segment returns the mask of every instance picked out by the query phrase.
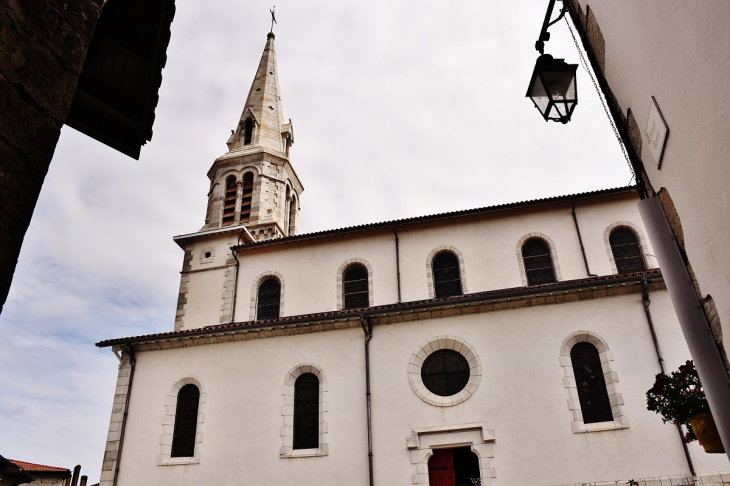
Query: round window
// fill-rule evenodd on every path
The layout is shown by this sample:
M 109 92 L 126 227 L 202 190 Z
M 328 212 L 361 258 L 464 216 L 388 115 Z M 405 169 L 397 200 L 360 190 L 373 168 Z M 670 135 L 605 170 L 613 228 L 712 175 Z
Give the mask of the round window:
M 455 395 L 465 388 L 470 378 L 470 367 L 465 357 L 460 353 L 450 349 L 441 349 L 430 354 L 423 363 L 421 370 L 421 376 L 423 383 L 428 390 L 436 395 L 444 397 Z

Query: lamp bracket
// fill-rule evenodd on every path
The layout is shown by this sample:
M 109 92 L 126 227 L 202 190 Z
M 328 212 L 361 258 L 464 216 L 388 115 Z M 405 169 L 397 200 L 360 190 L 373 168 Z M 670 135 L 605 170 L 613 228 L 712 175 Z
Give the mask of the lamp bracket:
M 558 16 L 555 20 L 551 21 L 550 20 L 556 0 L 550 0 L 543 24 L 538 39 L 535 44 L 535 48 L 542 54 L 544 54 L 544 43 L 550 40 L 550 33 L 548 32 L 548 28 L 561 20 L 565 15 L 568 9 L 567 5 L 565 3 Z

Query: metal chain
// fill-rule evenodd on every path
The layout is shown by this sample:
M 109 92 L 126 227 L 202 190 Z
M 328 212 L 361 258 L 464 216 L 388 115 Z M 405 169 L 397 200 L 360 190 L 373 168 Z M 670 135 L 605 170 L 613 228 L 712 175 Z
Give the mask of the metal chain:
M 625 148 L 624 143 L 619 133 L 605 101 L 604 97 L 592 72 L 585 58 L 571 26 L 567 16 L 566 15 L 565 20 L 579 55 L 581 65 L 588 74 L 595 88 L 604 110 L 618 142 L 625 159 L 631 172 L 632 176 L 627 185 L 630 185 L 632 180 L 636 180 L 636 175 Z

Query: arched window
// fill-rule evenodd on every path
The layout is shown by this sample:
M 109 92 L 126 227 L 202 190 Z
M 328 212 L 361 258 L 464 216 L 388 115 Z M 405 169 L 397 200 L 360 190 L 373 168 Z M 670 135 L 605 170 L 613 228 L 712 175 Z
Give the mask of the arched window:
M 194 453 L 198 415 L 200 392 L 197 386 L 192 384 L 187 384 L 181 388 L 178 394 L 171 453 L 171 457 L 193 457 Z
M 346 268 L 343 274 L 343 293 L 344 309 L 349 309 L 364 308 L 369 306 L 369 291 L 368 272 L 365 266 L 358 264 L 352 264 Z
M 293 449 L 315 449 L 319 447 L 319 380 L 316 375 L 309 373 L 303 373 L 296 379 L 294 387 L 294 414 Z
M 288 230 L 290 223 L 291 206 L 292 202 L 291 197 L 291 191 L 288 185 L 286 187 L 285 199 L 284 222 L 284 228 L 287 228 L 287 236 L 288 234 Z
M 293 234 L 294 226 L 294 222 L 296 214 L 296 197 L 292 196 L 290 208 L 289 213 L 289 218 L 287 234 L 291 236 Z
M 539 238 L 531 238 L 524 243 L 522 247 L 522 254 L 528 285 L 537 285 L 551 283 L 556 283 L 555 273 L 550 249 L 547 243 L 543 240 Z
M 637 272 L 646 270 L 646 266 L 640 245 L 639 244 L 636 233 L 627 227 L 618 227 L 610 233 L 609 240 L 617 270 L 620 274 L 624 273 Z
M 587 342 L 579 342 L 572 347 L 570 355 L 575 377 L 583 418 L 585 424 L 591 423 L 613 421 L 613 416 L 598 351 L 595 346 Z
M 226 180 L 222 225 L 225 226 L 234 224 L 235 210 L 237 194 L 236 176 L 229 176 Z
M 253 129 L 253 120 L 250 118 L 246 118 L 243 125 L 243 141 L 244 145 L 248 145 L 252 143 Z
M 248 172 L 243 176 L 242 195 L 241 208 L 240 223 L 248 223 L 250 219 L 252 201 L 253 181 L 253 172 Z
M 279 319 L 280 307 L 281 283 L 275 278 L 268 278 L 261 283 L 258 290 L 257 309 L 257 320 L 270 319 Z
M 456 255 L 448 251 L 439 252 L 433 259 L 432 266 L 435 295 L 436 298 L 440 298 L 461 295 L 463 294 L 461 283 L 461 279 L 459 265 L 459 261 Z

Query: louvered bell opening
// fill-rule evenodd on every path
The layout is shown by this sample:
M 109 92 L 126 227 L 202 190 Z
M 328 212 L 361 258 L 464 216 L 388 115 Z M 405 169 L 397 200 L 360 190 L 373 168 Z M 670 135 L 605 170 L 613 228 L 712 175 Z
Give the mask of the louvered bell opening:
M 617 228 L 610 235 L 609 240 L 617 270 L 619 274 L 646 271 L 646 265 L 641 248 L 636 235 L 633 231 L 627 228 Z
M 457 394 L 465 387 L 469 380 L 470 376 L 470 367 L 465 357 L 454 350 L 443 349 L 434 352 L 427 357 L 422 366 L 421 371 L 421 377 L 424 384 L 428 390 L 437 395 L 442 396 L 451 396 Z
M 281 287 L 279 281 L 272 278 L 264 281 L 259 287 L 257 307 L 257 320 L 271 319 L 275 319 L 279 318 L 280 308 L 280 291 Z
M 571 360 L 574 372 L 584 423 L 591 423 L 613 421 L 613 417 L 598 350 L 592 344 L 585 342 L 575 344 L 571 350 Z
M 576 76 L 577 64 L 571 66 L 561 59 L 553 59 L 548 53 L 538 57 L 528 89 L 527 96 L 531 98 L 534 104 L 546 121 L 550 120 L 568 123 L 577 104 L 577 93 Z
M 296 378 L 294 390 L 294 426 L 293 449 L 316 449 L 319 445 L 319 379 L 313 373 L 305 373 Z
M 240 219 L 240 223 L 248 223 L 250 219 L 250 216 L 252 204 L 253 180 L 253 175 L 250 173 L 248 173 L 244 176 L 244 180 L 242 190 L 241 212 Z
M 369 306 L 369 297 L 368 274 L 367 269 L 361 265 L 351 265 L 345 272 L 343 277 L 344 309 L 350 309 L 365 308 Z
M 223 210 L 223 218 L 222 223 L 224 226 L 233 224 L 235 217 L 235 210 L 237 195 L 237 191 L 235 181 L 235 179 L 229 178 L 226 189 Z
M 461 283 L 459 264 L 458 258 L 452 252 L 442 252 L 435 256 L 432 265 L 434 284 L 435 298 L 442 298 L 461 295 L 463 294 Z
M 547 244 L 543 241 L 539 239 L 530 239 L 522 246 L 522 253 L 528 285 L 538 285 L 556 282 L 555 274 L 550 250 Z

